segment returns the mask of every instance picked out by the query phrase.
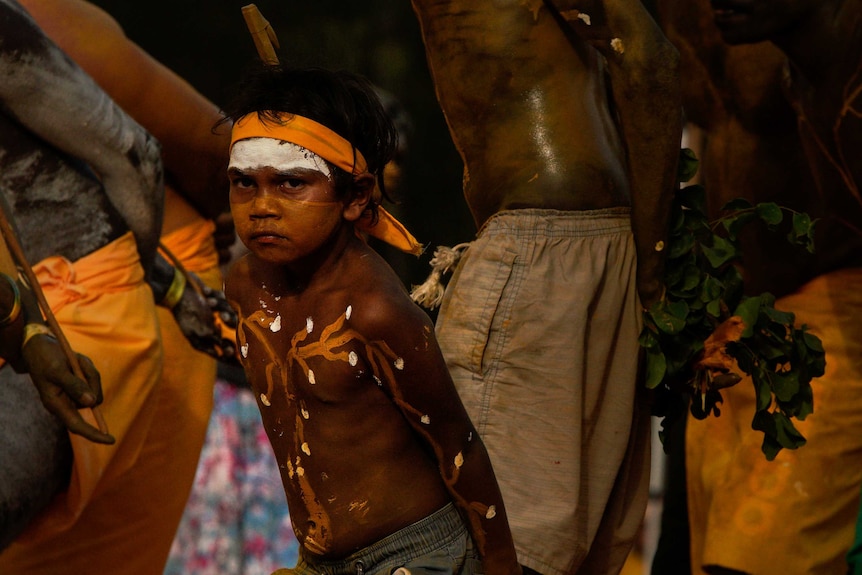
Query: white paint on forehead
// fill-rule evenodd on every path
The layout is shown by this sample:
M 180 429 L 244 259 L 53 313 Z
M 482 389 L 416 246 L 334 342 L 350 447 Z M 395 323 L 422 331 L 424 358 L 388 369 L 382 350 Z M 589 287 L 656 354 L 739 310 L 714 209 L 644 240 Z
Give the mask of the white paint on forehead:
M 229 167 L 244 171 L 267 167 L 271 167 L 280 172 L 289 172 L 296 169 L 308 169 L 318 171 L 326 175 L 328 179 L 332 178 L 331 170 L 320 156 L 296 144 L 273 138 L 258 137 L 241 140 L 235 143 L 231 150 Z

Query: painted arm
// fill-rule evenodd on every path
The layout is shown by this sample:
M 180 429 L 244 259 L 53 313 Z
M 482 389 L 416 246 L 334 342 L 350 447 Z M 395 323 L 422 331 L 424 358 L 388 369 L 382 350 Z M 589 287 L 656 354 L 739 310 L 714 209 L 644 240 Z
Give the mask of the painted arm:
M 16 4 L 3 0 L 0 4 L 2 33 L 0 37 L 0 72 L 5 80 L 0 83 L 0 104 L 24 126 L 53 146 L 89 164 L 99 176 L 110 199 L 135 235 L 144 268 L 149 273 L 156 253 L 161 227 L 164 195 L 162 176 L 161 151 L 158 142 L 127 115 L 75 64 L 51 41 L 46 37 L 30 16 Z
M 522 571 L 517 559 L 504 504 L 489 456 L 458 395 L 434 335 L 433 323 L 417 306 L 408 300 L 407 304 L 397 308 L 388 318 L 398 318 L 397 322 L 388 321 L 377 330 L 382 341 L 397 342 L 393 347 L 400 360 L 396 360 L 396 372 L 391 373 L 390 393 L 410 425 L 425 442 L 436 458 L 440 473 L 453 502 L 459 509 L 481 554 L 485 575 L 519 575 Z
M 670 209 L 677 183 L 676 179 L 683 120 L 679 82 L 679 54 L 661 31 L 640 0 L 550 0 L 564 20 L 586 41 L 604 56 L 609 71 L 615 108 L 626 150 L 632 200 L 632 222 L 638 257 L 638 288 L 642 303 L 646 308 L 662 296 L 662 279 Z

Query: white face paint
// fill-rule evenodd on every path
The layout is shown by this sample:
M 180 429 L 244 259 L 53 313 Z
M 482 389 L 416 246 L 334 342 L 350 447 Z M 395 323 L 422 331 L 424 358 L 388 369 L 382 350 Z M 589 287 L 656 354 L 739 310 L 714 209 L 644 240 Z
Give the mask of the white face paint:
M 247 171 L 264 167 L 271 167 L 280 172 L 289 172 L 296 169 L 309 169 L 321 172 L 331 180 L 332 176 L 331 171 L 324 160 L 318 155 L 296 144 L 272 138 L 259 137 L 240 140 L 234 144 L 231 150 L 229 167 L 242 171 Z

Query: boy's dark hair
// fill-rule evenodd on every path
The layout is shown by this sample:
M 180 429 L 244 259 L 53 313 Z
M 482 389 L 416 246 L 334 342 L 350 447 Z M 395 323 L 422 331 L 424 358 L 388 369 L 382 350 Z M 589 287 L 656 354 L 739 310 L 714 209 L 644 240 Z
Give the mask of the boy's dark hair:
M 292 69 L 278 65 L 265 65 L 251 70 L 244 76 L 232 101 L 224 108 L 225 120 L 236 121 L 247 114 L 258 112 L 265 119 L 274 119 L 272 112 L 306 117 L 329 128 L 350 142 L 365 157 L 368 172 L 374 175 L 381 191 L 387 199 L 383 175 L 384 166 L 394 157 L 397 147 L 397 130 L 376 94 L 373 84 L 363 77 L 346 71 L 331 71 L 319 68 Z M 334 174 L 335 191 L 340 194 L 349 190 L 353 181 L 352 175 L 330 164 Z M 376 216 L 376 201 L 368 204 Z

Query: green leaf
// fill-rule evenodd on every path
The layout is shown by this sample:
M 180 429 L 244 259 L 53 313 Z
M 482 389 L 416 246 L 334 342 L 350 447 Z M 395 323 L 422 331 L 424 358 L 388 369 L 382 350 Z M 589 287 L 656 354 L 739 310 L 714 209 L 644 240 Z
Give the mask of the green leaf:
M 799 403 L 796 415 L 797 419 L 803 420 L 814 411 L 813 391 L 810 385 L 806 384 L 801 388 L 799 395 Z
M 813 351 L 821 353 L 824 353 L 824 349 L 822 345 L 822 342 L 819 337 L 803 329 L 802 332 L 802 338 L 806 346 Z
M 768 377 L 762 369 L 756 369 L 752 376 L 752 381 L 754 385 L 756 397 L 756 410 L 761 411 L 766 410 L 772 403 L 772 391 L 768 381 Z
M 677 174 L 677 178 L 678 182 L 683 183 L 690 181 L 697 173 L 699 165 L 698 159 L 694 151 L 688 148 L 682 148 L 680 151 Z
M 718 298 L 707 303 L 706 310 L 708 314 L 715 318 L 719 318 L 721 313 L 720 301 Z
M 723 226 L 728 233 L 728 238 L 732 241 L 736 240 L 745 225 L 757 218 L 757 214 L 752 211 L 742 211 L 732 216 L 724 218 L 721 221 Z
M 795 315 L 791 312 L 782 311 L 770 306 L 764 306 L 763 309 L 769 319 L 785 326 L 792 326 L 795 320 Z
M 682 188 L 678 193 L 678 195 L 681 205 L 689 209 L 689 215 L 694 215 L 705 219 L 706 209 L 706 194 L 703 186 L 695 184 Z
M 686 327 L 685 317 L 679 317 L 669 311 L 668 306 L 661 302 L 656 302 L 649 309 L 648 314 L 655 323 L 658 329 L 664 333 L 672 335 L 680 332 Z
M 662 381 L 667 371 L 667 364 L 665 356 L 661 351 L 657 351 L 652 349 L 648 349 L 646 355 L 646 384 L 647 388 L 652 389 L 656 388 Z
M 639 336 L 638 341 L 640 346 L 647 350 L 656 348 L 660 347 L 659 341 L 655 333 L 649 327 L 645 325 L 642 330 Z
M 713 268 L 718 269 L 738 256 L 738 251 L 736 246 L 729 241 L 719 236 L 714 236 L 713 241 L 711 246 L 702 246 L 703 253 Z
M 686 231 L 670 239 L 670 248 L 667 255 L 668 259 L 675 259 L 691 252 L 695 244 L 695 238 L 691 232 Z
M 748 200 L 744 198 L 736 198 L 726 203 L 721 209 L 722 212 L 731 211 L 742 211 L 754 209 L 754 205 Z
M 777 426 L 772 413 L 764 410 L 758 410 L 755 414 L 752 421 L 752 428 L 756 430 L 762 431 L 769 436 L 775 438 L 777 431 Z
M 762 296 L 744 298 L 734 311 L 733 314 L 741 317 L 745 324 L 745 328 L 742 334 L 741 338 L 751 337 L 753 334 L 755 325 L 756 325 L 762 303 Z
M 790 402 L 800 389 L 799 382 L 799 377 L 797 372 L 792 370 L 785 373 L 779 373 L 773 374 L 771 378 L 774 392 L 777 400 L 781 402 Z
M 773 415 L 776 426 L 776 438 L 779 444 L 786 448 L 795 449 L 803 445 L 807 442 L 805 438 L 795 427 L 792 422 L 784 413 L 777 411 Z
M 762 442 L 761 449 L 768 461 L 773 461 L 782 448 L 781 444 L 773 437 L 767 434 L 765 434 Z
M 688 265 L 685 269 L 682 286 L 681 289 L 685 291 L 692 290 L 700 284 L 703 273 L 696 265 Z
M 755 210 L 757 214 L 771 230 L 772 229 L 783 221 L 783 214 L 781 209 L 775 202 L 766 202 L 755 205 Z

